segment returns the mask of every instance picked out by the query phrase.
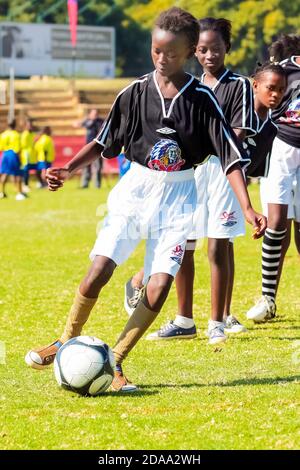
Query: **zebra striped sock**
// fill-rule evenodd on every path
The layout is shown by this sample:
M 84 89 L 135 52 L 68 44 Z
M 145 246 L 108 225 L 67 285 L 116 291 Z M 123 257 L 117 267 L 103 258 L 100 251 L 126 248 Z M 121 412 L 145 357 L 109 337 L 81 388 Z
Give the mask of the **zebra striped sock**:
M 262 247 L 262 295 L 266 295 L 270 297 L 275 301 L 277 282 L 277 277 L 281 254 L 282 242 L 286 235 L 287 230 L 279 231 L 267 228 L 264 237 Z

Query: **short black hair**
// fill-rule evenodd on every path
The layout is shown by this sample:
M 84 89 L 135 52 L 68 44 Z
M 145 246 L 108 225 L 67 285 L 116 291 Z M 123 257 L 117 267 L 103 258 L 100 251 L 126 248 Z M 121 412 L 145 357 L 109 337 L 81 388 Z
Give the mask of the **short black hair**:
M 290 57 L 294 55 L 300 55 L 300 36 L 295 34 L 281 34 L 277 40 L 273 42 L 269 49 L 270 59 L 274 62 L 279 62 Z
M 200 33 L 207 31 L 213 31 L 218 32 L 221 36 L 224 42 L 227 46 L 227 53 L 231 47 L 231 33 L 232 29 L 231 22 L 227 19 L 223 18 L 205 17 L 198 21 L 200 29 Z
M 253 75 L 252 74 L 252 78 L 258 81 L 259 81 L 264 74 L 269 72 L 274 73 L 283 77 L 287 80 L 287 75 L 285 69 L 279 64 L 268 61 L 263 64 L 258 63 L 258 64 Z
M 156 20 L 155 22 L 155 26 L 163 30 L 168 31 L 174 34 L 183 34 L 187 37 L 189 44 L 190 48 L 196 48 L 198 42 L 199 36 L 199 26 L 197 21 L 195 17 L 186 11 L 180 8 L 176 7 L 171 8 L 162 12 Z

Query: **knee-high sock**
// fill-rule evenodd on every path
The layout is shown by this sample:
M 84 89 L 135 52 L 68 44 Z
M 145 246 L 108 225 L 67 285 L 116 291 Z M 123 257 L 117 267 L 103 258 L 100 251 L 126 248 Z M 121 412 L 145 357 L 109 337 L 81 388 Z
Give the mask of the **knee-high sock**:
M 88 298 L 82 295 L 78 290 L 75 296 L 74 301 L 69 313 L 64 331 L 60 339 L 63 343 L 67 341 L 73 337 L 80 336 L 81 332 L 84 325 L 88 319 L 89 315 L 97 300 L 97 298 Z
M 280 261 L 282 246 L 282 242 L 286 235 L 287 230 L 279 231 L 267 228 L 264 236 L 262 247 L 262 295 L 266 295 L 269 296 L 275 300 L 277 287 L 277 278 Z
M 117 364 L 121 364 L 131 350 L 153 322 L 159 313 L 148 309 L 144 304 L 142 300 L 138 305 L 129 319 L 115 346 L 113 350 Z

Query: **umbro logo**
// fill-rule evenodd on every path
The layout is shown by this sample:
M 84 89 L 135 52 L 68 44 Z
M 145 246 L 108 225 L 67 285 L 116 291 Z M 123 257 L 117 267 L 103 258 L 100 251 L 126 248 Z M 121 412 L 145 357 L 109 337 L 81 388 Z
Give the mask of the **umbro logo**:
M 168 127 L 163 127 L 165 128 L 158 129 L 155 131 L 160 133 L 163 134 L 169 134 L 176 133 L 176 131 L 175 130 Z

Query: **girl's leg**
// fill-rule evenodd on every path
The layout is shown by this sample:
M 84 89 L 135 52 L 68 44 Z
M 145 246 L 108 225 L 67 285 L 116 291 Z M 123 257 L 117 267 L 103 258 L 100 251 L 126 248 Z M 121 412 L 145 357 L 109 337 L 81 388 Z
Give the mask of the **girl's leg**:
M 81 283 L 75 297 L 67 319 L 64 331 L 60 339 L 44 347 L 34 350 L 29 351 L 25 359 L 27 364 L 34 368 L 41 369 L 51 364 L 54 360 L 56 353 L 63 343 L 72 338 L 80 335 L 83 327 L 86 322 L 102 288 L 110 279 L 114 271 L 116 264 L 111 259 L 101 256 L 96 256 L 87 274 Z
M 187 248 L 186 248 L 181 266 L 175 278 L 176 288 L 177 292 L 178 310 L 178 315 L 186 318 L 193 319 L 193 293 L 194 281 L 195 269 L 194 262 L 195 244 L 196 244 L 195 240 L 187 241 Z
M 6 197 L 5 188 L 6 188 L 6 184 L 8 179 L 8 175 L 6 174 L 2 174 L 0 179 L 1 183 L 1 189 L 2 197 Z
M 168 322 L 158 330 L 148 335 L 146 339 L 151 340 L 189 339 L 195 338 L 197 334 L 195 324 L 193 318 L 193 295 L 194 273 L 194 254 L 196 243 L 195 239 L 187 242 L 187 246 L 184 255 L 181 266 L 175 278 L 178 304 L 178 312 L 174 320 Z
M 285 241 L 287 230 L 287 221 L 288 205 L 268 203 L 268 225 L 263 239 L 262 250 L 262 296 L 254 307 L 247 312 L 247 318 L 257 322 L 262 322 L 274 318 L 276 311 L 276 307 L 275 300 L 278 289 L 282 266 L 286 250 L 286 246 L 288 239 Z
M 267 295 L 275 301 L 276 294 L 278 289 L 282 266 L 287 248 L 284 242 L 287 231 L 287 217 L 288 205 L 274 204 L 268 204 L 268 224 L 266 232 L 263 239 L 262 260 L 263 277 L 262 278 L 262 295 Z
M 278 270 L 277 279 L 276 290 L 276 294 L 277 292 L 282 272 L 283 265 L 285 256 L 288 250 L 290 244 L 291 238 L 291 233 L 292 219 L 287 219 L 287 229 L 285 237 L 282 241 L 281 256 L 279 265 Z
M 223 316 L 225 305 L 229 279 L 229 239 L 222 239 L 208 238 L 208 254 L 211 272 L 211 318 L 208 324 L 208 330 L 209 344 L 214 345 L 226 341 L 226 336 L 224 333 L 224 329 Z
M 211 274 L 211 320 L 219 322 L 223 322 L 223 314 L 224 310 L 229 279 L 229 239 L 220 239 L 208 238 L 208 256 L 210 264 Z
M 134 311 L 127 323 L 114 348 L 114 352 L 117 364 L 121 364 L 131 350 L 153 322 L 160 311 L 167 297 L 174 278 L 170 275 L 165 273 L 159 273 L 151 276 L 146 288 L 145 296 Z
M 233 293 L 234 277 L 235 268 L 234 259 L 234 244 L 231 242 L 229 242 L 228 247 L 228 281 L 226 294 L 224 310 L 223 314 L 224 318 L 225 318 L 230 315 L 231 311 L 232 291 Z
M 14 179 L 15 187 L 16 185 L 17 194 L 22 194 L 22 177 L 20 176 L 15 176 Z

